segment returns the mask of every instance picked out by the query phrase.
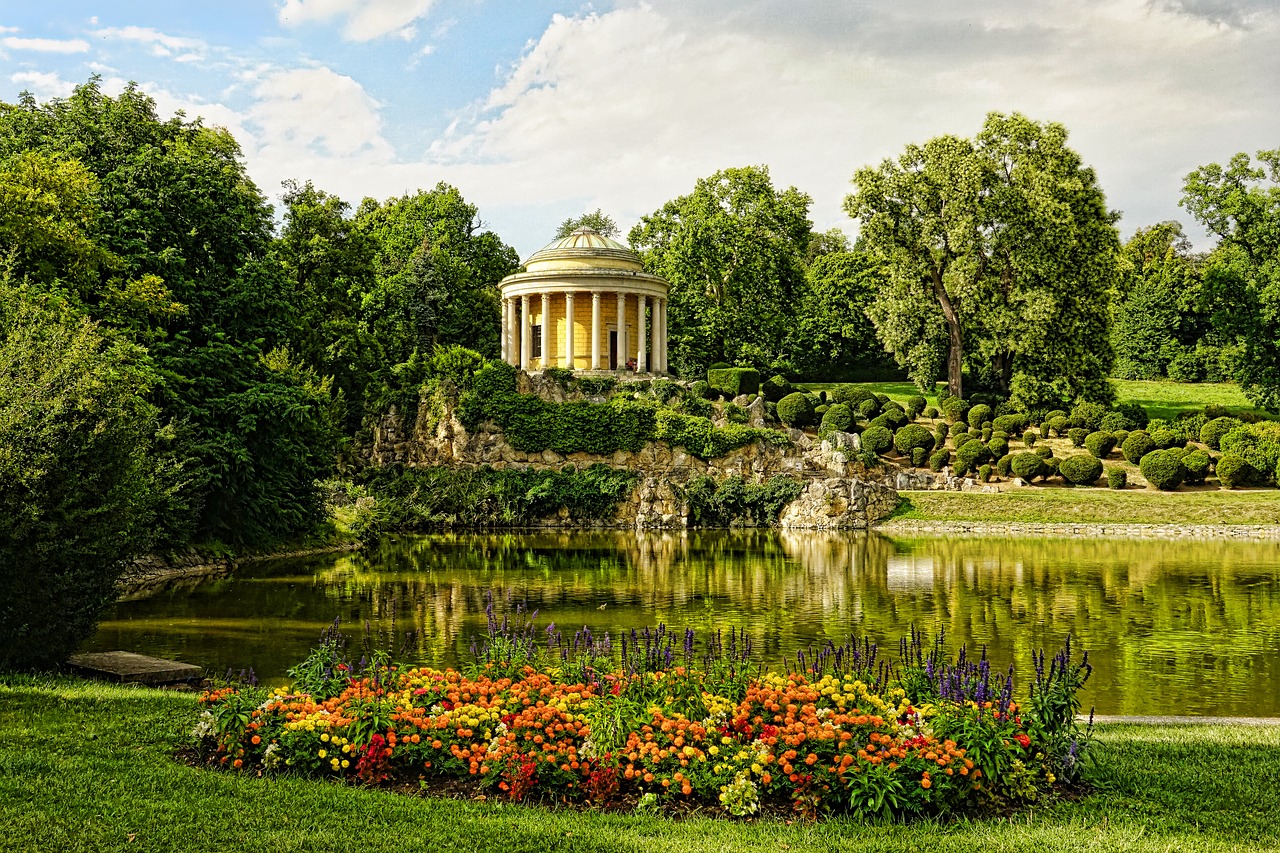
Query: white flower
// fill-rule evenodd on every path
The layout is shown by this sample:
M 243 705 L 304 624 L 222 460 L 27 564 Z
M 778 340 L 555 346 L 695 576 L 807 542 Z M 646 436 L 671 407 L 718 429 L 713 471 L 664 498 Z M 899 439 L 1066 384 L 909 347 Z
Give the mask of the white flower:
M 210 711 L 203 711 L 190 735 L 197 741 L 215 738 L 217 733 L 216 719 Z

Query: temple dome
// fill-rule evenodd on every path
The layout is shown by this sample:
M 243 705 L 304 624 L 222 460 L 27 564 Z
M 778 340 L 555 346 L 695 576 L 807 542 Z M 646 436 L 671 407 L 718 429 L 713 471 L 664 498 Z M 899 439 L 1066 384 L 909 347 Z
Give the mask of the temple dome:
M 530 256 L 524 265 L 527 272 L 539 272 L 557 269 L 580 269 L 589 267 L 615 269 L 641 270 L 643 266 L 639 256 L 627 246 L 588 227 L 581 227 L 567 236 L 554 241 Z

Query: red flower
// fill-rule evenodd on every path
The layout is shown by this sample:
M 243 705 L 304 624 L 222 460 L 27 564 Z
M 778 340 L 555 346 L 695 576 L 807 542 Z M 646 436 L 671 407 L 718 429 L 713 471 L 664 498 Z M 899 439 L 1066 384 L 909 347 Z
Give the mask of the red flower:
M 1020 733 L 1014 738 L 1024 749 L 1030 746 L 1031 741 L 1028 735 L 1024 733 Z

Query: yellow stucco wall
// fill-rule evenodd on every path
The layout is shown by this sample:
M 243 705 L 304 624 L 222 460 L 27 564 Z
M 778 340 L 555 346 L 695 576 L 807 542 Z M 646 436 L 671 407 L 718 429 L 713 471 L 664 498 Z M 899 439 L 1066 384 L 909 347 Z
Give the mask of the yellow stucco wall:
M 544 353 L 542 358 L 531 358 L 530 369 L 543 369 L 547 367 L 569 367 L 564 358 L 565 344 L 568 328 L 566 317 L 566 301 L 563 294 L 551 294 L 549 305 L 551 323 L 549 341 L 550 353 Z M 592 299 L 590 291 L 575 293 L 573 335 L 574 369 L 587 370 L 591 368 Z M 601 293 L 600 353 L 600 369 L 609 369 L 609 332 L 618 326 L 617 295 L 613 293 Z M 626 351 L 618 362 L 620 368 L 635 358 L 637 345 L 637 301 L 635 295 L 628 295 L 626 302 Z M 540 326 L 544 324 L 541 298 L 530 299 L 530 309 L 534 324 Z M 646 337 L 651 337 L 651 303 L 647 301 Z M 650 339 L 648 349 L 652 353 L 652 343 Z M 515 351 L 518 356 L 519 351 L 517 342 Z

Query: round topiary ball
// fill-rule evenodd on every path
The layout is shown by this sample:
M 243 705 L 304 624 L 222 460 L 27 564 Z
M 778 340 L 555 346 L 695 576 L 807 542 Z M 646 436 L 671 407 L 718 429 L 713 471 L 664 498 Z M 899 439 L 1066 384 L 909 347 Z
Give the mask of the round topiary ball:
M 1153 450 L 1142 457 L 1139 463 L 1139 470 L 1149 484 L 1162 491 L 1170 491 L 1175 490 L 1185 477 L 1185 470 L 1179 455 L 1168 450 Z
M 1011 464 L 1013 456 L 1006 453 L 997 460 L 996 469 L 997 473 L 1002 477 L 1008 478 L 1011 473 Z
M 992 474 L 992 466 L 989 464 L 983 464 L 979 469 L 978 474 L 978 478 L 981 482 L 986 483 L 990 481 Z
M 940 472 L 951 460 L 951 454 L 949 450 L 944 447 L 939 447 L 928 459 L 929 468 L 935 472 Z
M 1156 448 L 1163 450 L 1185 446 L 1185 441 L 1181 439 L 1170 429 L 1162 428 L 1157 429 L 1150 433 L 1150 437 Z
M 1201 428 L 1199 434 L 1199 440 L 1214 450 L 1220 450 L 1220 439 L 1233 429 L 1242 425 L 1240 420 L 1228 417 L 1218 417 L 1205 423 Z
M 854 415 L 852 407 L 847 403 L 835 403 L 830 406 L 822 417 L 821 428 L 823 432 L 848 432 L 852 429 L 854 422 Z
M 928 456 L 928 449 L 918 445 L 911 450 L 910 455 L 913 467 L 923 467 L 926 463 Z
M 1126 471 L 1120 468 L 1112 467 L 1106 468 L 1107 485 L 1109 489 L 1118 490 L 1124 489 L 1127 484 L 1127 475 Z
M 933 420 L 937 419 L 940 413 L 936 407 L 929 406 L 924 409 L 923 412 L 924 417 Z
M 1030 447 L 1034 446 L 1039 436 L 1038 432 L 1034 430 L 1028 429 L 1023 434 L 1023 441 L 1026 447 Z
M 926 400 L 923 396 L 917 395 L 913 395 L 907 399 L 905 408 L 908 414 L 913 420 L 919 417 L 926 408 Z
M 1097 459 L 1105 459 L 1112 451 L 1116 444 L 1115 436 L 1109 432 L 1100 430 L 1088 434 L 1084 440 L 1084 447 Z
M 1195 450 L 1183 455 L 1181 460 L 1185 473 L 1185 482 L 1194 485 L 1203 484 L 1208 474 L 1211 460 L 1208 453 L 1203 450 Z
M 1069 427 L 1069 421 L 1065 414 L 1052 417 L 1047 421 L 1056 436 L 1063 436 Z
M 761 390 L 767 402 L 778 402 L 787 396 L 795 392 L 795 388 L 791 384 L 786 378 L 780 375 L 775 375 L 762 383 Z
M 1089 434 L 1089 430 L 1084 428 L 1073 428 L 1068 430 L 1068 437 L 1074 447 L 1082 447 L 1086 438 Z
M 1059 465 L 1058 470 L 1062 477 L 1069 482 L 1078 485 L 1090 485 L 1096 482 L 1103 472 L 1102 462 L 1096 457 L 1090 454 L 1077 454 L 1062 459 Z
M 1035 448 L 1033 452 L 1043 460 L 1048 460 L 1054 458 L 1053 449 L 1046 445 L 1040 445 Z
M 972 428 L 982 429 L 983 424 L 990 421 L 993 415 L 993 411 L 991 406 L 984 404 L 976 404 L 967 412 L 967 421 Z
M 1229 453 L 1218 458 L 1215 467 L 1215 472 L 1222 487 L 1230 489 L 1239 486 L 1248 486 L 1255 482 L 1258 475 L 1257 470 L 1241 456 Z
M 858 409 L 862 416 L 868 419 L 872 419 L 878 415 L 880 411 L 880 405 L 873 395 L 872 397 L 865 398 L 858 403 Z
M 977 466 L 986 461 L 990 458 L 990 453 L 986 446 L 979 440 L 971 440 L 956 449 L 956 460 L 953 473 L 958 477 L 963 477 L 976 470 Z
M 926 453 L 934 448 L 935 441 L 934 436 L 923 426 L 916 424 L 907 424 L 898 429 L 894 437 L 894 445 L 901 454 L 910 456 L 916 448 L 924 448 Z
M 1029 483 L 1038 477 L 1043 477 L 1048 469 L 1043 459 L 1031 452 L 1022 452 L 1011 456 L 1009 469 L 1012 475 Z
M 1155 443 L 1146 432 L 1138 430 L 1130 433 L 1121 444 L 1121 452 L 1127 461 L 1137 465 L 1143 457 L 1156 449 Z
M 778 418 L 787 426 L 799 429 L 812 424 L 814 420 L 814 407 L 806 393 L 794 392 L 781 399 L 777 404 Z
M 893 444 L 893 435 L 888 428 L 880 424 L 871 424 L 861 433 L 861 441 L 862 447 L 876 454 L 881 454 L 887 451 Z

